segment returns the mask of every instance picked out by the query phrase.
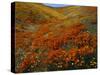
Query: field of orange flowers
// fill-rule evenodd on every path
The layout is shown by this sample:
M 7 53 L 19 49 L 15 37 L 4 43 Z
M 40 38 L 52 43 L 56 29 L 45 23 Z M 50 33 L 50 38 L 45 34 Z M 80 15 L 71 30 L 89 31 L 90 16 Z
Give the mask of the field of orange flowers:
M 21 16 L 21 18 L 19 18 L 17 14 L 16 19 L 16 54 L 15 52 L 16 58 L 16 72 L 33 72 L 48 71 L 67 70 L 81 69 L 85 69 L 96 68 L 97 66 L 97 32 L 95 31 L 91 32 L 91 31 L 95 27 L 89 27 L 87 23 L 93 21 L 90 23 L 95 24 L 96 24 L 96 22 L 94 18 L 97 16 L 93 16 L 93 19 L 92 21 L 90 15 L 88 15 L 88 18 L 87 18 L 86 19 L 86 23 L 82 23 L 79 21 L 84 18 L 85 18 L 85 17 L 82 18 L 82 16 L 78 19 L 72 20 L 69 18 L 58 19 L 58 16 L 54 16 L 53 14 L 49 16 L 51 18 L 39 20 L 34 18 L 34 14 L 32 14 L 32 12 L 27 16 Z M 22 7 L 21 6 L 20 4 L 15 8 L 19 11 L 16 13 L 22 13 L 22 12 L 27 13 L 26 10 L 21 12 L 20 8 L 18 10 L 18 7 Z M 41 14 L 37 14 L 39 19 L 41 18 Z M 40 10 L 42 11 L 43 6 Z M 26 8 L 23 5 L 24 9 L 23 10 Z M 51 9 L 55 10 L 56 9 L 51 8 Z M 97 8 L 92 8 L 94 9 L 96 9 Z M 96 12 L 95 10 L 92 11 Z M 96 25 L 92 25 L 95 26 L 96 28 Z M 91 29 L 90 31 L 89 28 L 91 28 Z M 87 20 L 89 18 L 89 21 Z M 38 3 L 37 6 L 38 8 Z M 86 14 L 88 13 L 83 13 Z M 91 8 L 93 7 L 89 7 Z M 43 13 L 42 15 L 44 15 Z M 85 15 L 86 17 L 87 15 Z M 52 17 L 53 15 L 53 19 Z M 35 5 L 34 6 L 35 8 Z M 36 16 L 36 13 L 35 14 Z

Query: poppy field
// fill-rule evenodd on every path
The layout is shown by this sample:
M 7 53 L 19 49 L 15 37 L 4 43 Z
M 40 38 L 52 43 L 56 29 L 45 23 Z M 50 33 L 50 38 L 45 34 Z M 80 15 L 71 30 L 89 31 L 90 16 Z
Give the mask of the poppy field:
M 41 3 L 16 2 L 15 5 L 15 31 L 16 29 L 15 36 L 15 72 L 19 73 L 26 72 L 36 72 L 55 71 L 67 70 L 86 69 L 97 68 L 97 7 L 87 6 L 75 6 L 71 5 L 62 7 L 51 7 Z

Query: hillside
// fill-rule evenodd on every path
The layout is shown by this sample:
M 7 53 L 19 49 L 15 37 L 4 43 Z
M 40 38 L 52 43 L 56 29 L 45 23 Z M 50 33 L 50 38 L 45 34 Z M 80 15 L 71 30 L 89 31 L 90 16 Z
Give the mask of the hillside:
M 97 16 L 96 18 L 97 14 L 97 8 L 96 7 L 82 6 L 69 6 L 65 7 L 59 8 L 54 8 L 60 13 L 61 13 L 66 16 L 69 21 L 71 19 L 72 21 L 72 19 L 77 21 L 77 20 L 81 23 L 87 25 L 88 30 L 92 33 L 94 33 L 96 30 L 96 26 L 94 25 L 97 25 Z M 92 30 L 91 31 L 91 29 L 92 29 Z
M 66 26 L 66 25 L 68 26 L 72 25 L 73 22 L 73 25 L 75 21 L 75 23 L 79 23 L 77 22 L 88 25 L 90 28 L 91 26 L 89 25 L 93 24 L 93 26 L 96 22 L 96 18 L 97 19 L 95 16 L 97 15 L 96 11 L 96 7 L 89 7 L 83 6 L 85 7 L 79 6 L 70 6 L 58 8 L 54 8 L 46 6 L 42 5 L 44 4 L 34 3 L 16 3 L 16 20 L 17 28 L 23 29 L 21 30 L 23 31 L 24 29 L 32 31 L 34 30 L 34 31 L 38 29 L 39 25 L 41 25 L 42 23 L 42 25 L 46 23 L 46 24 L 49 23 L 49 26 L 51 22 L 51 26 L 52 25 L 56 23 L 56 26 L 58 22 L 58 26 L 61 21 L 61 25 Z M 87 22 L 88 19 L 88 24 Z M 34 24 L 34 28 L 33 26 Z M 95 27 L 94 25 L 93 27 Z M 55 20 L 55 23 L 54 22 Z M 31 26 L 28 26 L 29 25 Z
M 65 70 L 76 69 L 95 68 L 97 67 L 97 57 L 96 59 L 97 51 L 97 9 L 96 7 L 82 6 L 69 6 L 56 8 L 43 5 L 43 4 L 38 3 L 34 3 L 16 2 L 16 22 L 15 20 L 16 28 L 16 54 L 15 52 L 16 58 L 16 72 L 29 72 L 48 71 Z

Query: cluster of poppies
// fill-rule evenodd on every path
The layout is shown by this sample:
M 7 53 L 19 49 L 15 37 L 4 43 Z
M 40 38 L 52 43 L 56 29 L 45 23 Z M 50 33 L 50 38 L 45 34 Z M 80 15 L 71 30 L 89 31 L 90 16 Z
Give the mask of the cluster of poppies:
M 97 67 L 96 51 L 97 45 L 97 39 L 95 34 L 93 35 L 90 33 L 86 31 L 86 26 L 82 24 L 78 23 L 80 24 L 73 25 L 73 26 L 68 28 L 58 29 L 57 34 L 49 29 L 49 24 L 48 26 L 46 25 L 42 26 L 42 28 L 35 33 L 29 33 L 30 37 L 32 37 L 28 44 L 24 41 L 27 41 L 27 37 L 29 40 L 29 36 L 27 36 L 28 33 L 22 37 L 26 39 L 21 39 L 20 43 L 23 42 L 27 45 L 25 46 L 24 44 L 24 47 L 20 45 L 23 45 L 21 44 L 17 44 L 18 47 L 23 47 L 26 52 L 26 53 L 23 59 L 16 69 L 16 72 L 23 72 L 40 71 L 48 71 L 61 70 L 78 69 L 93 68 Z M 21 34 L 20 38 L 22 36 Z M 19 40 L 18 37 L 17 39 Z

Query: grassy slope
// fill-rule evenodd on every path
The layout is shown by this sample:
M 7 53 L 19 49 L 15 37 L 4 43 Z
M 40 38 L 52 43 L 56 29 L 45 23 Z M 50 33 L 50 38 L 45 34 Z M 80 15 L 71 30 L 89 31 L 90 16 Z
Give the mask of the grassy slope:
M 23 30 L 27 30 L 36 31 L 40 24 L 39 25 L 40 21 L 44 20 L 45 23 L 47 19 L 48 20 L 50 20 L 54 21 L 51 19 L 58 19 L 56 20 L 61 19 L 65 19 L 66 17 L 62 14 L 61 14 L 57 11 L 56 11 L 52 8 L 45 6 L 41 4 L 35 3 L 37 4 L 33 3 L 25 3 L 21 2 L 23 3 L 16 2 L 16 27 L 19 31 L 19 29 L 23 31 Z M 29 18 L 32 20 L 34 21 L 30 24 L 31 23 L 26 23 L 26 19 Z M 37 21 L 37 23 L 33 22 L 36 21 Z M 34 28 L 33 26 L 34 24 Z
M 67 27 L 74 25 L 78 23 L 82 23 L 88 26 L 88 30 L 92 32 L 96 32 L 96 14 L 97 16 L 96 11 L 96 7 L 89 7 L 85 6 L 87 7 L 77 6 L 70 6 L 58 8 L 54 8 L 42 5 L 43 4 L 35 3 L 26 3 L 22 2 L 22 3 L 17 2 L 16 5 L 16 17 L 18 21 L 16 23 L 17 27 L 15 28 L 26 30 L 34 31 L 38 30 L 40 24 L 39 24 L 41 20 L 44 20 L 44 25 L 46 21 L 47 20 L 51 20 L 52 22 L 53 23 L 49 23 L 48 26 L 51 26 L 49 27 L 53 30 L 57 30 L 62 26 L 66 28 Z M 25 23 L 25 21 L 28 17 L 29 18 L 33 20 L 35 19 L 38 23 L 37 25 L 35 22 L 30 23 L 32 24 L 28 23 Z M 58 21 L 54 22 L 53 18 L 58 20 Z M 43 23 L 42 26 L 43 28 Z M 59 20 L 57 19 L 61 19 Z
M 96 18 L 97 14 L 97 8 L 96 7 L 82 6 L 67 6 L 69 7 L 57 8 L 56 9 L 57 11 L 65 15 L 66 17 L 67 15 L 67 18 L 69 21 L 74 20 L 72 21 L 77 21 L 86 25 L 87 25 L 88 30 L 92 33 L 95 33 L 96 31 L 97 25 L 96 27 L 97 23 L 97 16 Z
M 58 19 L 62 19 L 66 17 L 64 15 L 59 13 L 59 12 L 56 11 L 51 8 L 45 6 L 41 4 L 35 3 L 16 3 L 16 11 L 21 12 L 26 12 L 31 10 L 32 12 L 38 11 L 36 12 L 41 12 L 43 14 L 54 17 Z M 25 16 L 24 14 L 23 18 Z M 34 10 L 35 8 L 35 11 Z
M 80 6 L 70 6 L 58 8 L 54 8 L 42 5 L 43 4 L 35 3 L 26 3 L 22 2 L 22 3 L 17 2 L 16 5 L 16 19 L 17 17 L 16 23 L 17 27 L 15 28 L 23 30 L 35 31 L 38 30 L 38 29 L 41 24 L 39 24 L 41 20 L 44 20 L 44 24 L 41 25 L 43 26 L 47 20 L 51 20 L 53 22 L 51 23 L 50 23 L 47 25 L 51 27 L 51 29 L 56 30 L 60 29 L 58 28 L 62 26 L 66 28 L 67 27 L 74 25 L 78 23 L 82 23 L 86 25 L 87 25 L 89 31 L 92 32 L 96 32 L 96 25 L 95 27 L 97 19 L 96 14 L 97 16 L 96 9 L 97 11 L 96 7 Z M 33 21 L 32 23 L 26 23 L 26 19 L 29 18 L 32 20 L 36 20 L 38 23 L 38 24 Z M 54 22 L 54 20 L 55 19 L 58 21 Z M 59 19 L 61 20 L 58 20 Z

